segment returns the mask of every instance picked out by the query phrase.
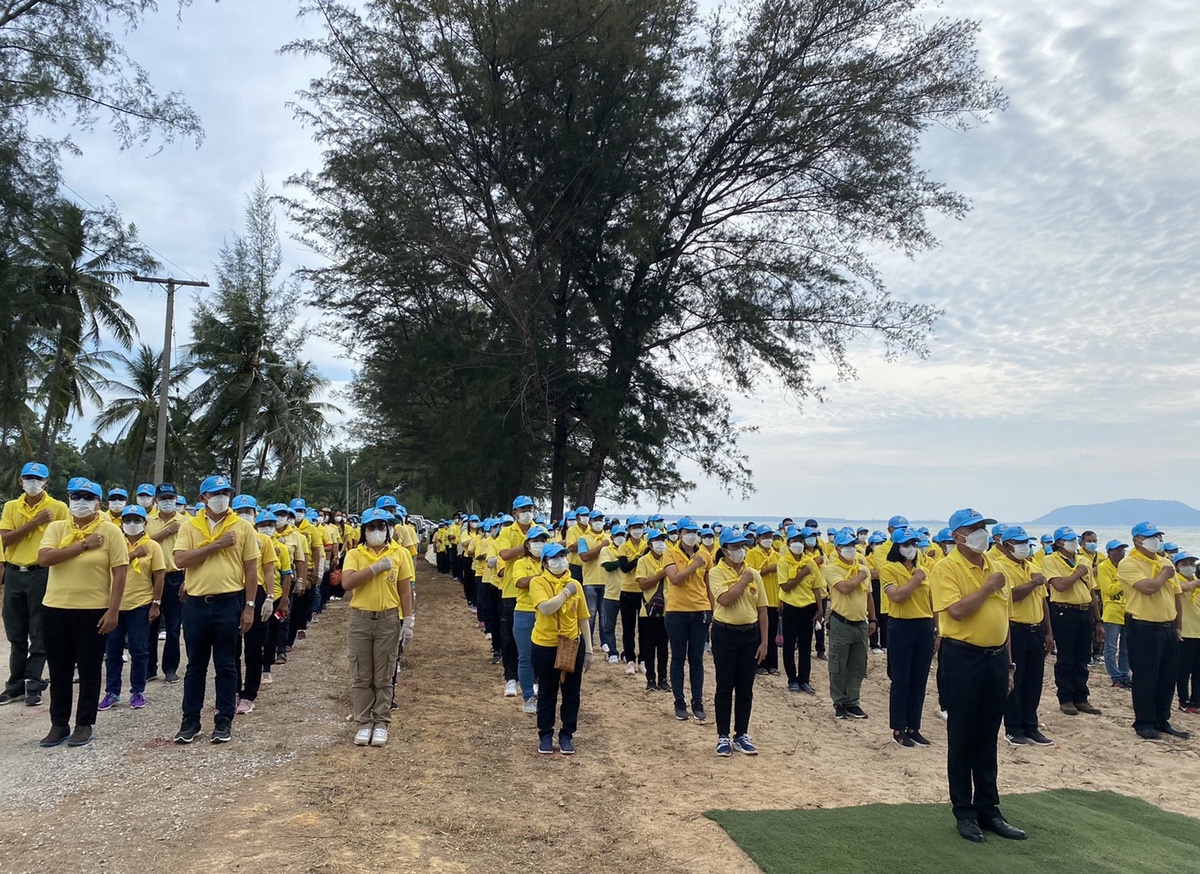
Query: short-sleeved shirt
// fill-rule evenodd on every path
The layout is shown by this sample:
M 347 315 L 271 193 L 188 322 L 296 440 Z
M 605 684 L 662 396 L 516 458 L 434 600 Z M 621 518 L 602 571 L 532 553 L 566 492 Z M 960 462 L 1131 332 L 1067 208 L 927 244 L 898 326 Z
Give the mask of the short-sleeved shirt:
M 565 533 L 564 539 L 564 543 L 569 549 L 572 545 L 576 545 L 579 539 L 587 536 L 590 530 L 588 525 L 580 525 L 577 523 L 568 527 Z M 570 552 L 568 556 L 569 564 L 580 567 L 583 563 L 577 552 Z
M 52 516 L 51 521 L 30 530 L 21 540 L 4 548 L 5 560 L 11 563 L 22 566 L 32 566 L 38 564 L 37 557 L 44 535 L 49 524 L 54 521 L 70 521 L 67 505 L 44 492 L 33 506 L 27 505 L 25 495 L 6 502 L 0 515 L 0 531 L 13 531 L 29 523 L 42 511 L 49 510 Z
M 57 520 L 47 524 L 38 549 L 60 549 L 81 541 L 93 533 L 99 533 L 104 539 L 103 545 L 95 549 L 90 549 L 49 568 L 46 592 L 43 601 L 43 606 L 66 609 L 108 609 L 111 592 L 112 569 L 129 564 L 125 535 L 101 513 L 94 521 L 82 527 L 77 526 L 73 520 Z
M 1102 614 L 1102 621 L 1108 624 L 1123 625 L 1125 617 L 1125 598 L 1124 589 L 1119 576 L 1117 566 L 1106 557 L 1097 565 L 1097 583 L 1101 594 Z
M 610 571 L 603 569 L 603 565 L 618 562 L 618 555 L 615 547 L 610 543 L 603 547 L 597 560 L 604 574 L 604 591 L 603 596 L 605 600 L 619 601 L 623 582 L 626 575 L 618 569 Z
M 868 618 L 868 600 L 871 590 L 869 575 L 865 575 L 863 580 L 851 593 L 844 593 L 837 590 L 834 584 L 853 578 L 865 569 L 863 562 L 857 558 L 851 563 L 845 562 L 838 552 L 825 564 L 832 567 L 831 573 L 826 577 L 826 582 L 829 586 L 829 594 L 831 610 L 850 622 L 861 622 Z
M 273 548 L 276 554 L 275 581 L 272 598 L 276 601 L 282 600 L 283 590 L 283 579 L 285 575 L 292 575 L 294 571 L 291 558 L 291 550 L 288 544 L 280 535 L 276 534 L 271 538 Z M 260 584 L 263 582 L 260 577 Z
M 1092 603 L 1092 568 L 1090 559 L 1078 557 L 1073 561 L 1060 551 L 1056 551 L 1044 558 L 1042 565 L 1042 572 L 1048 583 L 1050 603 L 1073 605 L 1088 605 Z M 1065 591 L 1061 592 L 1049 585 L 1049 581 L 1055 578 L 1066 578 L 1072 576 L 1081 565 L 1087 570 L 1086 574 Z
M 1123 587 L 1126 600 L 1126 616 L 1146 622 L 1169 622 L 1176 619 L 1177 613 L 1175 596 L 1182 593 L 1177 578 L 1173 576 L 1154 594 L 1148 595 L 1134 588 L 1134 584 L 1144 579 L 1149 579 L 1158 575 L 1171 559 L 1164 557 L 1147 558 L 1134 546 L 1118 567 L 1118 575 Z
M 136 559 L 130 558 L 126 576 L 125 588 L 120 606 L 121 611 L 133 610 L 149 604 L 153 599 L 153 574 L 161 571 L 165 572 L 167 563 L 161 546 L 144 534 L 136 543 L 129 544 L 126 538 L 129 553 L 144 545 L 150 553 L 146 556 L 140 556 Z
M 822 584 L 820 570 L 815 561 L 817 553 L 804 552 L 797 556 L 789 552 L 780 559 L 778 575 L 780 586 L 780 602 L 796 607 L 805 607 L 815 604 L 820 592 Z M 782 586 L 796 577 L 802 568 L 807 565 L 811 569 L 791 590 L 784 590 Z
M 672 584 L 668 578 L 664 587 L 671 592 L 666 599 L 666 612 L 706 612 L 712 610 L 707 578 L 712 565 L 712 557 L 698 547 L 694 555 L 699 555 L 703 561 L 702 567 L 689 574 L 680 584 Z M 664 566 L 674 564 L 679 573 L 692 562 L 693 557 L 686 554 L 680 545 L 675 544 L 668 546 L 664 556 Z
M 758 622 L 758 607 L 768 607 L 765 586 L 760 572 L 747 564 L 741 572 L 721 560 L 709 571 L 709 585 L 714 599 L 713 620 L 732 625 L 747 625 Z M 749 570 L 752 578 L 735 601 L 729 605 L 722 605 L 717 597 L 728 591 L 738 582 L 744 570 Z
M 146 526 L 146 533 L 153 537 L 172 524 L 178 523 L 182 529 L 188 517 L 184 514 L 177 512 L 168 519 L 164 519 L 157 513 L 149 517 Z M 176 572 L 180 569 L 175 564 L 173 556 L 174 546 L 178 533 L 167 536 L 158 541 L 163 553 L 166 566 L 166 572 L 171 573 Z
M 1186 593 L 1182 593 L 1181 602 L 1182 606 L 1181 631 L 1183 637 L 1189 639 L 1200 638 L 1200 588 L 1195 588 Z
M 657 556 L 651 551 L 649 551 L 638 559 L 633 575 L 635 580 L 642 579 L 648 580 L 659 574 L 665 565 L 666 555 Z M 645 604 L 659 591 L 656 585 L 644 591 L 639 584 L 638 588 L 642 596 L 642 605 L 639 615 L 644 618 L 646 615 Z M 663 589 L 664 602 L 669 602 L 671 593 L 669 583 L 665 577 L 660 581 Z
M 978 567 L 966 559 L 956 548 L 947 558 L 937 563 L 932 570 L 930 581 L 934 609 L 939 615 L 940 632 L 943 637 L 957 640 L 980 647 L 993 648 L 1003 645 L 1008 638 L 1010 615 L 1009 590 L 1007 586 L 991 594 L 974 613 L 960 620 L 954 619 L 948 612 L 950 606 L 979 590 L 993 573 L 1000 572 L 994 560 L 988 555 L 982 556 L 983 566 Z
M 226 533 L 233 533 L 235 544 L 211 554 L 200 563 L 186 569 L 186 587 L 189 595 L 205 596 L 234 592 L 245 588 L 245 563 L 259 560 L 260 550 L 257 532 L 250 524 L 229 511 L 214 525 L 210 524 L 208 513 L 204 511 L 194 517 L 190 517 L 182 524 L 175 543 L 175 553 L 190 551 L 219 539 Z
M 589 560 L 579 559 L 582 565 L 583 581 L 584 585 L 593 586 L 601 586 L 607 583 L 607 573 L 603 568 L 601 563 L 603 559 L 598 555 L 595 559 Z M 590 551 L 602 538 L 606 538 L 605 533 L 598 534 L 589 532 L 578 539 L 578 546 L 580 554 Z
M 995 559 L 996 566 L 1005 576 L 1011 608 L 1011 622 L 1033 625 L 1041 624 L 1044 619 L 1044 602 L 1047 595 L 1045 586 L 1039 586 L 1030 591 L 1023 599 L 1017 600 L 1013 591 L 1016 587 L 1028 584 L 1033 573 L 1040 572 L 1031 562 L 1017 562 L 1000 551 Z
M 888 588 L 906 586 L 911 580 L 914 573 L 920 566 L 910 570 L 901 562 L 882 561 L 878 562 L 881 591 L 884 593 L 880 600 L 881 604 L 887 604 L 889 616 L 896 619 L 929 619 L 933 618 L 932 596 L 928 576 L 918 583 L 908 598 L 900 602 L 893 602 L 886 592 Z
M 347 553 L 343 566 L 343 572 L 353 572 L 367 569 L 382 558 L 387 557 L 391 559 L 392 567 L 385 571 L 374 573 L 369 581 L 351 590 L 351 607 L 358 610 L 380 612 L 395 609 L 403 617 L 398 587 L 412 581 L 414 574 L 410 553 L 400 544 L 393 542 L 377 549 L 362 544 Z
M 512 563 L 505 572 L 505 592 L 511 586 L 516 598 L 515 610 L 522 612 L 531 612 L 535 610 L 535 603 L 532 599 L 530 588 L 517 588 L 517 581 L 528 576 L 531 582 L 533 577 L 540 575 L 543 571 L 540 562 L 527 555 L 523 555 Z
M 747 550 L 745 561 L 747 565 L 758 572 L 763 584 L 767 599 L 768 606 L 778 607 L 780 600 L 778 568 L 781 557 L 775 549 L 769 548 L 765 550 L 757 545 L 753 548 Z M 762 568 L 771 566 L 776 565 L 776 570 L 766 574 L 762 574 Z
M 581 633 L 581 623 L 591 617 L 580 586 L 576 583 L 576 592 L 567 599 L 555 614 L 547 615 L 537 610 L 532 636 L 532 643 L 546 647 L 556 646 L 560 634 L 569 638 L 579 637 Z M 530 596 L 535 606 L 558 595 L 568 583 L 574 580 L 568 572 L 559 578 L 545 570 L 530 580 Z

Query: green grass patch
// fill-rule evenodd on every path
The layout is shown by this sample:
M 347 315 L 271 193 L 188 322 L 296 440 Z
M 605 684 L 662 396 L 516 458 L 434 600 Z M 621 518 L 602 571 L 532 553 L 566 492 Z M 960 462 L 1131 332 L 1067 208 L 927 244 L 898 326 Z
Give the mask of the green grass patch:
M 889 874 L 935 874 L 939 872 L 990 874 L 1077 871 L 1093 874 L 1141 872 L 1171 874 L 1200 870 L 1200 820 L 1164 811 L 1144 801 L 1107 792 L 1060 790 L 1002 797 L 1002 807 L 1006 818 L 1029 833 L 1027 841 L 1009 841 L 985 831 L 986 843 L 973 844 L 958 837 L 949 804 L 883 804 L 820 810 L 709 811 L 706 816 L 718 823 L 767 874 L 788 874 L 817 871 L 826 874 L 885 872 Z M 1195 789 L 1181 784 L 1180 791 L 1191 792 Z

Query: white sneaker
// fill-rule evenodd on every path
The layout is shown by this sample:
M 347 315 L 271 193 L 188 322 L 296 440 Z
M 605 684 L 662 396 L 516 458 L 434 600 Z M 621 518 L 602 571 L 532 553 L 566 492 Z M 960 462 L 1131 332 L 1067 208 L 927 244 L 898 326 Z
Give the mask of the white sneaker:
M 948 712 L 945 710 L 940 710 L 938 713 L 939 717 L 944 721 L 948 721 Z
M 537 710 L 537 705 L 536 698 L 529 698 L 524 700 L 522 707 L 524 713 L 536 714 Z
M 617 655 L 610 655 L 607 661 L 611 664 L 615 664 L 619 663 L 619 659 Z
M 161 630 L 158 635 L 158 640 L 163 641 L 167 640 L 167 633 L 165 630 Z
M 485 640 L 490 641 L 493 639 L 493 635 L 490 633 L 485 633 Z
M 516 697 L 518 693 L 517 690 L 517 682 L 514 680 L 508 680 L 505 685 L 504 697 Z
M 633 662 L 628 662 L 625 671 L 626 675 L 637 675 L 637 664 Z
M 355 745 L 361 746 L 365 746 L 370 743 L 372 734 L 372 727 L 366 727 L 358 730 L 355 735 L 354 740 Z
M 271 685 L 273 682 L 273 678 L 271 673 L 263 673 L 261 681 L 261 685 Z
M 371 733 L 370 740 L 370 745 L 380 747 L 386 745 L 388 738 L 388 731 L 385 727 L 379 726 L 375 726 Z
M 608 654 L 610 650 L 608 644 L 605 643 L 601 645 L 601 649 L 603 653 Z
M 539 687 L 536 681 L 533 685 L 533 692 L 535 697 L 537 696 L 539 691 Z

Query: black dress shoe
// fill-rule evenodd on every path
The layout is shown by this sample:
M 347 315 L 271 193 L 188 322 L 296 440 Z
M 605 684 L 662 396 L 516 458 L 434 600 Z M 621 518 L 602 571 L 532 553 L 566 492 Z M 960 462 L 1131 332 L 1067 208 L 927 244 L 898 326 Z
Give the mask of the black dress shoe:
M 1143 727 L 1136 729 L 1136 733 L 1140 738 L 1152 740 L 1156 740 L 1162 737 L 1161 733 L 1157 729 L 1146 727 Z
M 1178 729 L 1168 724 L 1164 728 L 1160 729 L 1161 733 L 1185 740 L 1189 739 L 1191 736 L 1189 732 L 1184 730 Z
M 1022 830 L 1009 823 L 1001 816 L 995 816 L 990 818 L 981 820 L 979 824 L 980 828 L 990 831 L 1004 838 L 1014 840 L 1023 840 L 1027 838 L 1027 834 Z
M 965 819 L 961 819 L 957 821 L 957 829 L 960 836 L 967 840 L 978 843 L 983 843 L 985 839 L 979 824 L 975 820 Z

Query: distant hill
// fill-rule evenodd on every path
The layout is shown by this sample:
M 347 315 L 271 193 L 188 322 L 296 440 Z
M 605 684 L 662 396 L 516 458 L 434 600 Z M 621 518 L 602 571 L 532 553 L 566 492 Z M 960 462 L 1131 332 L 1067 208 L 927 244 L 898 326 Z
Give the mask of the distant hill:
M 1060 507 L 1029 523 L 1034 526 L 1047 527 L 1057 527 L 1062 525 L 1108 527 L 1131 526 L 1141 521 L 1150 521 L 1162 527 L 1200 527 L 1200 511 L 1178 501 L 1135 499 L 1124 499 L 1110 502 L 1084 505 L 1075 505 Z

